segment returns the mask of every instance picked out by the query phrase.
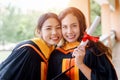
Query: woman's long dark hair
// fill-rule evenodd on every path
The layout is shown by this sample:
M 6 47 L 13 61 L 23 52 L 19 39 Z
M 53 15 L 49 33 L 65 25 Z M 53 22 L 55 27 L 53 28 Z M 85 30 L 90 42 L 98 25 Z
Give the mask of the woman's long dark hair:
M 106 54 L 108 58 L 112 59 L 112 53 L 111 55 L 112 52 L 110 48 L 106 46 L 101 42 L 100 41 L 96 42 L 92 41 L 89 41 L 86 47 L 87 48 L 91 50 L 96 56 L 102 56 L 100 55 Z M 93 48 L 94 46 L 95 50 L 96 48 L 98 52 L 99 51 L 99 54 L 97 51 L 97 54 Z

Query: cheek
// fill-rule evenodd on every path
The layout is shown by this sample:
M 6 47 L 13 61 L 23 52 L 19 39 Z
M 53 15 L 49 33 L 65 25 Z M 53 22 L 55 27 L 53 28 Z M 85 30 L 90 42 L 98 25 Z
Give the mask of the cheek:
M 62 36 L 62 32 L 60 30 L 59 35 L 61 38 Z
M 77 34 L 77 38 L 81 37 L 80 36 L 80 31 L 77 31 L 76 34 Z
M 64 35 L 65 34 L 67 30 L 63 29 L 62 30 L 62 34 Z
M 75 32 L 80 34 L 80 28 L 78 27 L 74 30 Z
M 49 36 L 49 33 L 45 31 L 42 31 L 41 36 L 43 38 L 47 38 L 45 37 Z
M 57 30 L 57 33 L 62 34 L 62 30 L 60 29 L 61 30 Z
M 62 35 L 65 36 L 65 32 L 62 31 Z

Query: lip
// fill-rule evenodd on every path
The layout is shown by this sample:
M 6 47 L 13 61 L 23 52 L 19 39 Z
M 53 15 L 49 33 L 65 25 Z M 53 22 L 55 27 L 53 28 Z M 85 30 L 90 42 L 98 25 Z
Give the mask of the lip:
M 59 39 L 59 37 L 52 37 L 50 38 L 54 41 L 58 41 Z
M 74 39 L 75 37 L 75 35 L 71 35 L 66 37 L 69 39 Z

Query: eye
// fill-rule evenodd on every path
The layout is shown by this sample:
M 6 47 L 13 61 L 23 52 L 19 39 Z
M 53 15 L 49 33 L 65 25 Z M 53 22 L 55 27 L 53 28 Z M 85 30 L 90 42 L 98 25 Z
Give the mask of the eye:
M 51 30 L 51 26 L 47 26 L 42 29 L 46 30 Z
M 68 27 L 64 25 L 63 24 L 62 28 L 65 29 Z
M 77 25 L 75 24 L 71 25 L 74 27 L 77 27 Z
M 51 30 L 51 28 L 49 27 L 47 27 L 46 30 Z

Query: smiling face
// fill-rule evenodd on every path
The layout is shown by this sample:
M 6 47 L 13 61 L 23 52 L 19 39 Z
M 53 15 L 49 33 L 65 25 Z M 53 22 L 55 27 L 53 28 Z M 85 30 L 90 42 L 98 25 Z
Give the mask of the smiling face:
M 43 23 L 40 33 L 41 38 L 46 42 L 48 46 L 52 45 L 56 45 L 60 40 L 62 38 L 61 27 L 59 22 L 57 22 L 59 21 L 54 18 L 49 18 Z
M 68 14 L 62 19 L 61 23 L 62 21 L 62 33 L 65 40 L 69 42 L 73 42 L 77 41 L 80 35 L 80 30 L 79 23 L 77 19 L 77 17 L 72 14 Z

